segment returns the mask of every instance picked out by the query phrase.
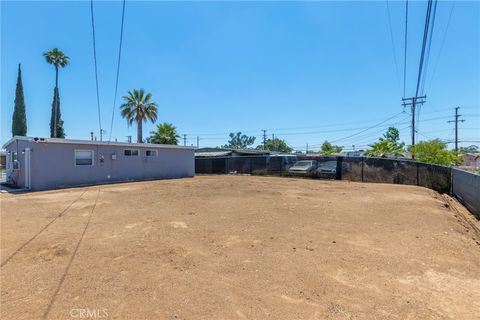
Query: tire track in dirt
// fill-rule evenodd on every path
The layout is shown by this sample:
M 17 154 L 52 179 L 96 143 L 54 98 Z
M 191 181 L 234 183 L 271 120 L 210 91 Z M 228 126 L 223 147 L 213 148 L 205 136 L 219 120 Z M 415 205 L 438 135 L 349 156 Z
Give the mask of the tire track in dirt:
M 94 204 L 79 240 L 74 250 L 65 270 L 55 291 L 52 297 L 42 318 L 43 319 L 47 319 L 52 307 L 55 302 L 59 292 L 64 282 L 80 246 L 84 238 L 86 232 L 89 226 L 95 209 L 97 205 L 101 189 L 99 186 L 97 193 Z
M 8 257 L 0 264 L 0 268 L 7 264 L 10 260 L 22 250 L 29 244 L 33 241 L 41 234 L 52 224 L 59 218 L 63 216 L 76 202 L 78 202 L 89 189 L 85 189 L 80 195 L 80 196 L 73 201 L 63 210 L 48 223 L 42 228 L 32 237 L 17 249 Z

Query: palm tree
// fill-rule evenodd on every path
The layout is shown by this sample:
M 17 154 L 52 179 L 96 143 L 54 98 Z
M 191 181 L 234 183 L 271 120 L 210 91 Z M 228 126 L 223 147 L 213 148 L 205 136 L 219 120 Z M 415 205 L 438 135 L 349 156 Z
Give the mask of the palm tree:
M 179 140 L 180 136 L 177 131 L 176 127 L 169 123 L 165 122 L 165 123 L 157 125 L 156 131 L 150 131 L 151 137 L 147 140 L 151 143 L 157 144 L 161 144 L 178 145 Z
M 380 139 L 380 141 L 369 146 L 372 148 L 368 150 L 363 155 L 370 157 L 377 157 L 386 158 L 390 156 L 397 157 L 403 157 L 405 154 L 403 145 L 394 142 L 390 140 L 384 139 Z
M 147 122 L 149 119 L 152 123 L 156 121 L 157 117 L 157 105 L 155 102 L 151 102 L 152 94 L 150 93 L 145 94 L 145 91 L 142 89 L 139 90 L 135 89 L 133 91 L 129 91 L 127 96 L 123 96 L 125 103 L 120 106 L 121 112 L 122 117 L 126 118 L 129 125 L 136 121 L 137 125 L 137 143 L 143 143 L 142 132 L 142 128 L 143 122 Z
M 70 58 L 57 48 L 52 49 L 52 50 L 44 52 L 43 56 L 45 57 L 47 63 L 54 65 L 55 69 L 55 79 L 54 100 L 52 110 L 52 120 L 50 125 L 51 129 L 51 137 L 59 137 L 58 131 L 60 132 L 60 136 L 63 136 L 63 123 L 60 119 L 59 93 L 58 95 L 58 73 L 59 67 L 63 68 L 69 64 Z M 58 128 L 60 124 L 61 128 Z

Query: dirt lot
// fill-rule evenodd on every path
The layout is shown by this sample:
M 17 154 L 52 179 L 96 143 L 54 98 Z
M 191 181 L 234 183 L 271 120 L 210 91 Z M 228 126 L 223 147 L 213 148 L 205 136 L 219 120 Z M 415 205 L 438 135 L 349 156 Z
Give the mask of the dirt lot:
M 189 179 L 132 183 L 1 196 L 1 319 L 83 319 L 87 318 L 130 319 L 477 319 L 480 313 L 480 240 L 473 226 L 465 221 L 466 210 L 430 190 L 411 186 L 351 183 L 344 181 L 322 181 L 266 177 L 230 176 L 206 176 Z

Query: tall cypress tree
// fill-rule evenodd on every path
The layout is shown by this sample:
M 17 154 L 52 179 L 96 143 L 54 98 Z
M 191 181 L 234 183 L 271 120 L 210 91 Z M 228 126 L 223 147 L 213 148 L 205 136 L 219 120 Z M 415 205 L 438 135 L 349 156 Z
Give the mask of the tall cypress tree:
M 54 90 L 54 95 L 52 104 L 52 108 L 50 124 L 50 136 L 52 137 L 61 138 L 65 138 L 65 135 L 63 126 L 63 122 L 61 119 L 60 104 L 59 91 L 57 87 L 55 87 Z M 55 126 L 55 122 L 56 124 L 56 129 Z M 56 117 L 56 122 L 55 120 Z
M 21 63 L 18 66 L 18 72 L 16 88 L 16 94 L 14 104 L 14 110 L 12 120 L 12 135 L 14 136 L 18 135 L 19 136 L 26 136 L 27 132 L 26 110 L 23 91 L 23 86 L 21 74 Z

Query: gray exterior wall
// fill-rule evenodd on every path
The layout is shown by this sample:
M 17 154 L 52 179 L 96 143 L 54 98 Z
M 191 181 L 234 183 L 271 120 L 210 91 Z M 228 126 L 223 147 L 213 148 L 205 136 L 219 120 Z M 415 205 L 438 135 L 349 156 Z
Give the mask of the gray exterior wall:
M 133 146 L 126 144 L 125 146 L 102 144 L 84 144 L 62 143 L 39 142 L 19 140 L 15 140 L 4 148 L 11 152 L 18 150 L 18 159 L 20 163 L 20 170 L 14 170 L 10 164 L 7 169 L 7 177 L 13 175 L 17 177 L 17 184 L 21 187 L 25 186 L 25 157 L 21 152 L 26 148 L 31 148 L 31 190 L 39 190 L 122 181 L 146 180 L 157 179 L 189 177 L 194 176 L 194 150 L 190 148 L 184 148 L 163 146 L 159 147 L 137 145 Z M 92 166 L 76 166 L 75 161 L 75 150 L 94 150 L 94 160 Z M 124 156 L 124 149 L 139 149 L 139 156 Z M 151 150 L 157 150 L 157 156 L 146 157 L 146 149 Z M 113 154 L 117 155 L 115 160 L 111 159 Z M 104 160 L 100 161 L 102 155 Z

